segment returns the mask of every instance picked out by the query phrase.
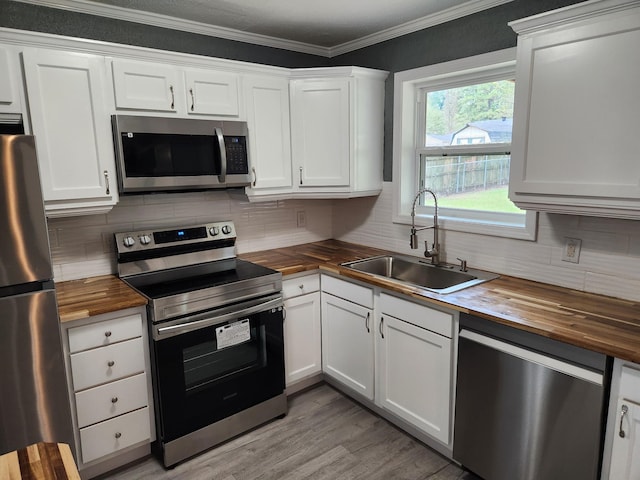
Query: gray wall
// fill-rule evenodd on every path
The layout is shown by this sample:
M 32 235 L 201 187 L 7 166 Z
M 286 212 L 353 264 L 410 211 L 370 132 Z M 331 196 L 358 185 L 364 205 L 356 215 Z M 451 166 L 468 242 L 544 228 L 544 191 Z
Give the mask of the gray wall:
M 393 73 L 406 70 L 512 47 L 516 45 L 517 38 L 515 32 L 506 24 L 511 21 L 579 2 L 578 0 L 516 0 L 497 7 L 368 47 L 333 58 L 332 65 L 355 65 L 386 70 L 391 73 L 386 83 L 385 108 L 385 123 L 384 181 L 391 181 L 392 177 L 393 84 Z
M 0 26 L 160 49 L 293 68 L 335 65 L 355 65 L 386 70 L 391 73 L 386 83 L 384 177 L 385 181 L 392 181 L 392 169 L 393 73 L 404 70 L 516 46 L 516 35 L 507 23 L 514 20 L 579 2 L 579 0 L 516 0 L 494 8 L 329 59 L 324 57 L 177 31 L 6 0 L 0 0 Z
M 10 28 L 48 33 L 173 51 L 292 68 L 297 68 L 330 65 L 330 60 L 324 57 L 218 38 L 202 35 L 150 26 L 129 22 L 6 0 L 0 0 L 0 27 Z

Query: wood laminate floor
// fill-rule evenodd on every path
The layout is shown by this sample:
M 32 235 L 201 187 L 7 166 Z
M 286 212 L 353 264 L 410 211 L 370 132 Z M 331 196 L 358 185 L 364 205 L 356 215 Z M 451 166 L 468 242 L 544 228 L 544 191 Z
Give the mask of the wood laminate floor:
M 137 480 L 145 479 L 164 480 L 291 480 L 309 479 L 320 480 L 352 479 L 383 480 L 478 480 L 476 476 L 464 471 L 440 455 L 326 384 L 289 398 L 289 412 L 284 419 L 276 420 L 180 464 L 171 470 L 165 470 L 155 458 L 150 458 L 125 469 L 114 472 L 100 479 Z

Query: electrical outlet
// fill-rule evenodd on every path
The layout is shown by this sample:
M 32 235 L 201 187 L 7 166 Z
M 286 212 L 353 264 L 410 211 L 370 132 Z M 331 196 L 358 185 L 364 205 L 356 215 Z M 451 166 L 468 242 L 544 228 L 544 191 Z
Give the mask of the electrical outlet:
M 297 228 L 306 227 L 306 212 L 303 210 L 298 210 L 296 213 L 297 223 Z
M 562 260 L 567 262 L 578 263 L 581 247 L 581 239 L 565 237 L 564 250 L 563 248 Z

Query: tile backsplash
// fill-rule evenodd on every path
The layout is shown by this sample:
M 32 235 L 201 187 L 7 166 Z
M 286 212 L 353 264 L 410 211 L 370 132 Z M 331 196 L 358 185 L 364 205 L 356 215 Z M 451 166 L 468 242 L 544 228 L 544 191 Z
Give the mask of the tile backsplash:
M 447 261 L 455 263 L 457 257 L 466 259 L 470 267 L 484 269 L 499 273 L 625 299 L 640 301 L 640 221 L 542 213 L 539 217 L 538 236 L 535 242 L 450 231 L 444 231 L 441 237 Z M 333 235 L 336 239 L 383 248 L 409 255 L 420 256 L 420 250 L 410 250 L 409 245 L 409 226 L 392 223 L 392 203 L 393 187 L 391 182 L 385 182 L 382 194 L 376 197 L 335 201 L 334 212 L 341 212 L 333 216 Z M 582 240 L 579 263 L 570 263 L 562 260 L 564 237 L 578 238 Z M 430 231 L 420 232 L 420 240 L 430 239 Z
M 332 237 L 332 202 L 328 200 L 292 200 L 249 203 L 245 195 L 235 190 L 222 190 L 202 192 L 123 196 L 118 204 L 107 214 L 48 219 L 48 226 L 55 281 L 63 281 L 113 273 L 117 272 L 113 234 L 117 232 L 155 227 L 174 227 L 211 221 L 233 220 L 237 231 L 237 248 L 239 253 L 275 248 L 327 239 Z M 305 226 L 297 227 L 299 211 L 304 211 Z
M 385 182 L 381 196 L 339 200 L 292 200 L 249 203 L 243 193 L 233 190 L 128 196 L 123 197 L 109 214 L 49 219 L 49 232 L 55 280 L 62 281 L 114 273 L 116 266 L 113 233 L 150 227 L 186 225 L 219 220 L 233 220 L 238 233 L 237 249 L 241 253 L 283 247 L 332 238 L 390 250 L 409 255 L 419 256 L 421 251 L 409 249 L 409 226 L 392 223 L 392 183 Z M 460 257 L 466 259 L 470 267 L 490 270 L 498 273 L 631 300 L 640 301 L 640 221 L 550 214 L 541 213 L 539 221 L 538 238 L 535 242 L 448 231 L 442 231 L 445 258 L 450 261 Z M 568 263 L 561 259 L 565 237 L 580 238 L 582 242 L 579 263 Z M 305 225 L 298 227 L 298 214 L 304 211 Z M 420 233 L 420 239 L 429 238 L 429 231 Z

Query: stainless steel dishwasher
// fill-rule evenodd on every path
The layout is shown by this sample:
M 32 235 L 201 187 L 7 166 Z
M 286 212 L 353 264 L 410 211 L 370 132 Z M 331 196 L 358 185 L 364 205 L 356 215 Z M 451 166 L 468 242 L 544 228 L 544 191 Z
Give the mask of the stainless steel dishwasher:
M 599 477 L 611 364 L 611 359 L 601 354 L 461 313 L 459 345 L 453 457 L 466 468 L 486 480 L 595 480 Z

